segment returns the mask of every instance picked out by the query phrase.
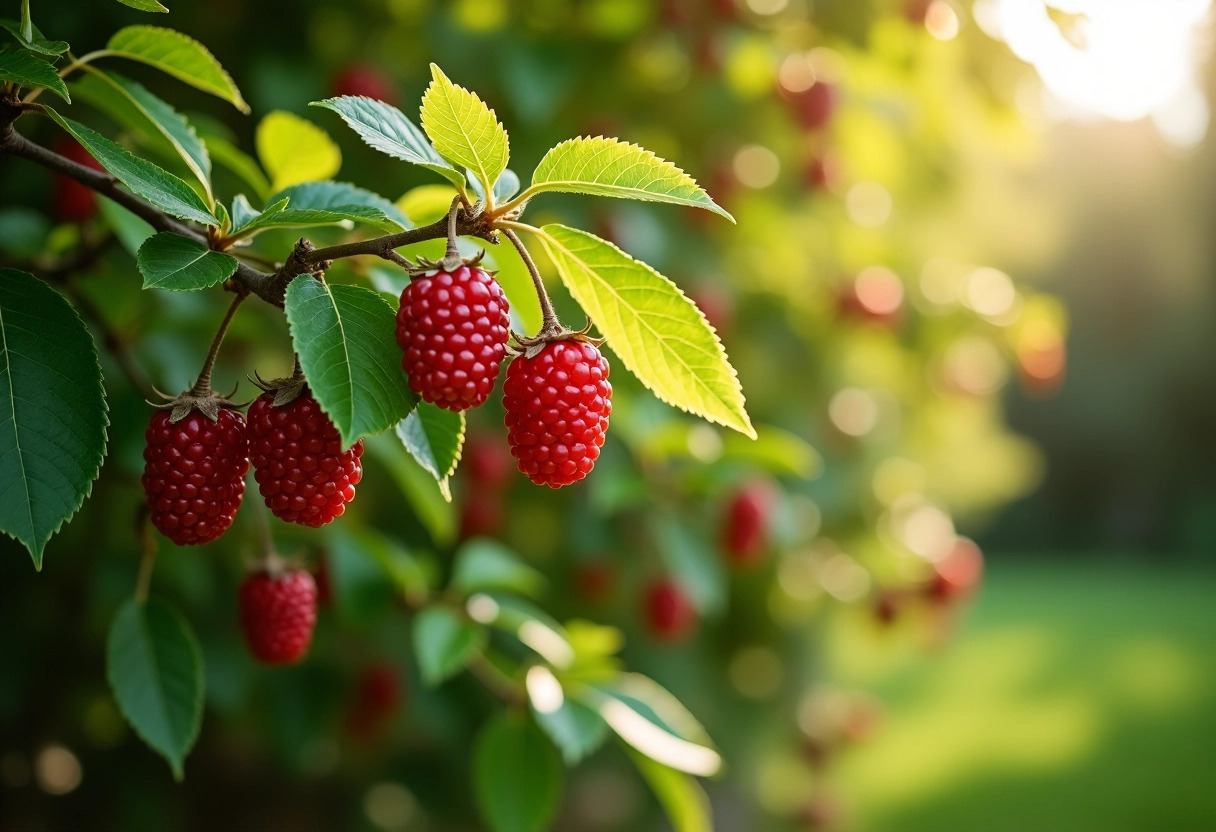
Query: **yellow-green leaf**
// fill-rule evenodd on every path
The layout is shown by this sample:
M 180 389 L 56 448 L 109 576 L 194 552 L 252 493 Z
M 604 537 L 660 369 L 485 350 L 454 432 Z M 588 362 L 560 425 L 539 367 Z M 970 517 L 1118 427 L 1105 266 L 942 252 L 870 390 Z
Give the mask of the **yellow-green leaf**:
M 584 231 L 552 223 L 536 231 L 566 285 L 626 367 L 663 401 L 754 438 L 756 434 L 745 408 L 741 387 L 722 345 L 702 313 L 675 284 L 643 262 L 637 261 L 610 243 Z
M 228 101 L 245 113 L 249 113 L 249 107 L 232 79 L 210 52 L 204 46 L 188 36 L 167 28 L 141 25 L 123 28 L 112 36 L 106 47 L 107 53 L 147 63 L 197 88 Z
M 573 138 L 557 145 L 547 152 L 535 170 L 530 192 L 553 191 L 579 193 L 638 200 L 679 204 L 706 209 L 734 221 L 731 215 L 715 203 L 693 178 L 675 165 L 636 145 L 609 138 Z
M 305 119 L 285 111 L 272 111 L 257 126 L 255 141 L 258 157 L 271 178 L 273 190 L 277 191 L 296 184 L 327 179 L 336 174 L 341 165 L 341 153 L 337 146 L 323 130 Z
M 437 151 L 447 160 L 470 170 L 483 184 L 486 192 L 492 191 L 495 182 L 506 167 L 509 157 L 509 141 L 507 133 L 490 108 L 475 94 L 451 82 L 435 64 L 431 64 L 433 79 L 424 96 L 421 109 L 421 125 Z

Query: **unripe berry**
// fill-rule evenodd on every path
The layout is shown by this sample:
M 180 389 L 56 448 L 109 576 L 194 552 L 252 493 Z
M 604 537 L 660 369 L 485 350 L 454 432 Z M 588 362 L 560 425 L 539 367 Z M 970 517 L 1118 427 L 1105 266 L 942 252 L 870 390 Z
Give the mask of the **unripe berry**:
M 306 388 L 297 398 L 280 406 L 274 406 L 275 393 L 266 391 L 253 402 L 248 411 L 249 423 L 250 455 L 259 489 L 272 513 L 284 521 L 314 527 L 326 524 L 344 513 L 345 507 L 355 497 L 355 487 L 362 478 L 361 458 L 364 443 L 360 439 L 349 449 L 343 451 L 338 430 Z
M 768 483 L 759 481 L 745 485 L 734 493 L 728 501 L 725 526 L 723 533 L 723 546 L 728 557 L 736 566 L 745 566 L 754 563 L 766 553 L 769 543 L 769 537 L 776 497 L 773 489 Z
M 152 523 L 158 530 L 177 545 L 190 545 L 210 542 L 221 536 L 230 526 L 241 503 L 245 489 L 244 477 L 249 467 L 245 420 L 236 410 L 220 408 L 215 422 L 198 410 L 192 410 L 175 424 L 168 411 L 159 411 L 153 415 L 146 433 L 145 468 L 142 480 Z
M 317 602 L 317 589 L 312 575 L 306 571 L 295 569 L 277 575 L 266 572 L 250 575 L 241 586 L 239 597 L 240 624 L 250 651 L 259 662 L 272 665 L 292 664 L 300 660 L 306 653 L 310 644 L 316 620 Z
M 611 410 L 611 385 L 608 380 L 610 366 L 594 345 L 586 341 L 572 339 L 547 343 L 532 358 L 520 354 L 509 364 L 504 385 L 504 404 L 509 445 L 521 471 L 537 484 L 556 488 L 581 480 L 592 470 L 603 444 Z
M 397 318 L 396 339 L 404 353 L 402 364 L 412 390 L 424 400 L 451 411 L 462 411 L 484 403 L 492 390 L 505 354 L 509 331 L 508 303 L 495 278 L 483 269 L 462 265 L 454 271 L 439 270 L 432 275 L 417 277 L 402 292 Z
M 646 590 L 644 596 L 644 612 L 646 624 L 652 637 L 659 641 L 671 643 L 681 641 L 692 633 L 697 623 L 696 611 L 683 589 L 671 579 L 662 578 L 653 582 Z

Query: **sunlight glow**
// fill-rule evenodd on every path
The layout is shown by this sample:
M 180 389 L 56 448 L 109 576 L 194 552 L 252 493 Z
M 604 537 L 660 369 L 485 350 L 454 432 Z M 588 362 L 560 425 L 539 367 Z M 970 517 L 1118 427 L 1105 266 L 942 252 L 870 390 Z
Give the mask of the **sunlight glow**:
M 1073 115 L 1096 115 L 1126 122 L 1152 115 L 1164 137 L 1177 144 L 1190 145 L 1197 143 L 1206 131 L 1209 115 L 1207 103 L 1199 87 L 1198 68 L 1205 56 L 1197 40 L 1198 31 L 1207 21 L 1211 0 L 1022 0 L 1000 0 L 996 16 L 985 2 L 976 17 L 989 18 L 989 24 L 1019 57 L 1033 65 L 1050 93 Z

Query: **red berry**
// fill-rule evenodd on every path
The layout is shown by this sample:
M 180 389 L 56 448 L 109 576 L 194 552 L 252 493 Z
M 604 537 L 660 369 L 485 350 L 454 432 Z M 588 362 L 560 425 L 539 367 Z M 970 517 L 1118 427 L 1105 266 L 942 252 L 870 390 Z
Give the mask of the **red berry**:
M 462 468 L 467 471 L 471 483 L 481 490 L 494 491 L 506 485 L 512 469 L 512 460 L 507 447 L 500 437 L 481 434 L 472 436 L 466 441 L 462 456 Z
M 667 642 L 678 642 L 691 634 L 697 622 L 696 612 L 691 602 L 680 586 L 670 579 L 662 578 L 651 584 L 644 594 L 645 616 L 649 631 L 656 640 Z
M 775 496 L 772 487 L 763 482 L 756 482 L 747 485 L 732 495 L 728 504 L 723 544 L 727 555 L 736 565 L 748 565 L 760 558 L 767 550 Z
M 601 604 L 609 600 L 614 593 L 617 578 L 616 571 L 610 561 L 602 558 L 581 563 L 574 568 L 573 585 L 579 597 L 591 604 Z
M 501 532 L 505 519 L 505 515 L 502 496 L 496 493 L 473 492 L 467 496 L 461 510 L 460 521 L 460 540 L 483 536 L 496 536 Z
M 828 124 L 835 112 L 837 101 L 837 96 L 834 86 L 828 82 L 818 81 L 803 91 L 788 94 L 796 116 L 804 128 L 809 131 L 821 129 Z
M 504 385 L 504 404 L 509 445 L 521 471 L 537 484 L 557 488 L 580 480 L 592 470 L 604 440 L 611 408 L 612 387 L 608 380 L 610 366 L 596 347 L 585 341 L 565 340 L 547 343 L 534 357 L 518 356 L 509 364 Z
M 95 215 L 97 207 L 96 197 L 92 189 L 63 174 L 57 174 L 54 178 L 52 201 L 54 217 L 61 222 L 83 222 Z M 86 150 L 73 139 L 65 137 L 52 148 L 59 154 L 73 161 L 99 171 L 104 169 Z
M 265 572 L 250 575 L 241 586 L 239 594 L 239 608 L 240 624 L 250 651 L 259 662 L 272 665 L 291 664 L 300 660 L 307 651 L 312 637 L 317 611 L 317 588 L 312 575 L 305 570 L 291 570 L 277 576 Z
M 245 488 L 244 478 L 249 467 L 245 420 L 238 412 L 225 408 L 219 410 L 215 423 L 198 410 L 192 410 L 180 421 L 172 424 L 169 411 L 159 411 L 153 415 L 146 433 L 145 468 L 142 481 L 154 526 L 177 545 L 201 544 L 215 540 L 229 528 L 241 503 Z
M 932 601 L 947 602 L 961 598 L 971 593 L 979 584 L 983 570 L 983 558 L 980 547 L 969 539 L 959 536 L 950 552 L 940 561 L 934 564 L 936 572 L 928 587 L 927 592 Z
M 412 390 L 426 401 L 451 411 L 462 411 L 484 403 L 492 390 L 505 354 L 509 331 L 508 303 L 495 278 L 483 269 L 462 266 L 452 272 L 439 271 L 432 276 L 415 278 L 403 291 L 397 316 L 396 338 L 404 353 L 402 364 Z
M 734 308 L 735 302 L 728 287 L 720 283 L 707 283 L 699 285 L 690 291 L 689 295 L 713 328 L 720 334 L 730 330 L 734 321 Z
M 275 394 L 268 391 L 257 398 L 248 410 L 250 455 L 260 491 L 272 513 L 284 521 L 314 527 L 325 525 L 344 513 L 346 505 L 355 498 L 355 487 L 363 477 L 360 459 L 363 452 L 362 439 L 344 451 L 336 428 L 306 388 L 296 399 L 277 407 L 273 405 Z
M 403 698 L 403 686 L 400 674 L 394 666 L 382 663 L 369 666 L 362 671 L 357 681 L 347 718 L 347 726 L 350 733 L 358 739 L 368 741 L 374 739 L 397 711 Z
M 317 600 L 319 608 L 327 608 L 332 605 L 333 595 L 332 582 L 328 565 L 328 556 L 323 550 L 319 555 L 312 574 L 317 588 Z
M 392 80 L 376 66 L 364 63 L 353 63 L 346 66 L 333 76 L 330 86 L 333 96 L 363 96 L 393 104 L 397 97 Z

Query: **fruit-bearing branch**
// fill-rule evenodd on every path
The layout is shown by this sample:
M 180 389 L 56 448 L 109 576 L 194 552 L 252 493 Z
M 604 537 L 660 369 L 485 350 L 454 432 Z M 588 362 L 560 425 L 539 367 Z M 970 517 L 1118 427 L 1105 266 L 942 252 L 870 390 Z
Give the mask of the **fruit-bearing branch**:
M 363 255 L 378 256 L 400 264 L 403 260 L 394 249 L 428 240 L 446 238 L 450 223 L 446 216 L 432 224 L 376 238 L 316 249 L 307 239 L 301 239 L 290 254 L 274 272 L 264 272 L 238 260 L 237 269 L 224 286 L 232 291 L 252 294 L 277 307 L 282 307 L 287 285 L 300 274 L 321 272 L 335 259 Z M 70 178 L 112 200 L 147 222 L 156 230 L 173 232 L 209 244 L 207 236 L 192 226 L 174 218 L 122 187 L 112 175 L 83 165 L 30 141 L 14 129 L 13 122 L 32 107 L 0 98 L 0 152 L 26 159 Z M 491 224 L 492 220 L 475 209 L 461 207 L 456 216 L 457 235 L 477 237 L 493 244 L 499 242 Z M 241 252 L 233 252 L 239 259 Z

